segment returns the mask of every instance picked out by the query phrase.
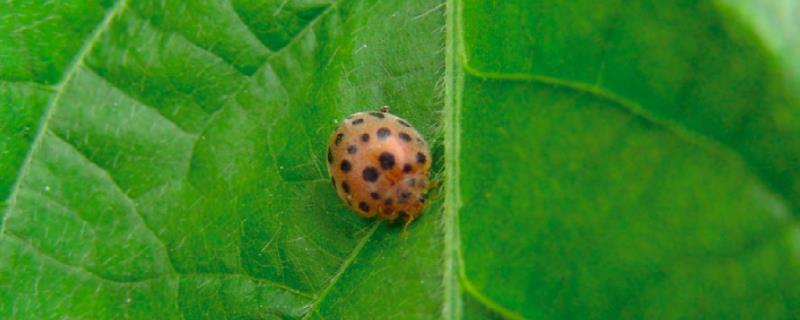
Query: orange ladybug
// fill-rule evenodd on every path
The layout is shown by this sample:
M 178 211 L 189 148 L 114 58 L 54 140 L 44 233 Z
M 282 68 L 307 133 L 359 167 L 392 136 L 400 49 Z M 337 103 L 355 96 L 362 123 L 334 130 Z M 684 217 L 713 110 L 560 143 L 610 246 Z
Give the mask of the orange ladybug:
M 327 159 L 329 175 L 339 197 L 355 212 L 362 217 L 375 217 L 392 222 L 401 216 L 408 224 L 423 213 L 425 206 L 425 195 L 429 186 L 429 172 L 431 165 L 431 157 L 429 148 L 426 142 L 413 126 L 405 120 L 390 113 L 386 106 L 379 112 L 360 112 L 347 117 L 332 134 L 328 142 Z

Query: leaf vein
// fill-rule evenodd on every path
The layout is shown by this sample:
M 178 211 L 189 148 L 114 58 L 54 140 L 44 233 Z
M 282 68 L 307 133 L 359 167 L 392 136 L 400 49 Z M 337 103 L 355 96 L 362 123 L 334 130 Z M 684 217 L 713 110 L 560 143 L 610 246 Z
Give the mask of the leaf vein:
M 156 108 L 141 98 L 126 91 L 125 91 L 123 87 L 118 85 L 111 80 L 108 76 L 102 74 L 91 68 L 86 69 L 98 77 L 97 78 L 102 80 L 110 87 L 124 96 L 136 102 L 145 107 L 153 110 L 159 117 L 167 122 L 176 128 L 177 130 L 186 135 L 193 136 L 197 136 L 197 134 L 188 131 L 183 128 L 171 119 L 163 115 L 160 110 Z
M 126 280 L 116 279 L 105 276 L 83 266 L 71 264 L 53 256 L 34 245 L 27 238 L 10 231 L 6 233 L 8 235 L 8 239 L 21 245 L 37 256 L 44 258 L 65 269 L 87 274 L 96 278 L 102 281 L 117 284 L 133 284 L 158 280 L 167 276 L 176 275 L 167 273 L 151 277 L 142 278 L 133 280 Z
M 187 273 L 171 272 L 165 273 L 151 277 L 144 278 L 133 280 L 123 280 L 110 278 L 79 265 L 74 265 L 61 260 L 43 251 L 39 248 L 33 245 L 30 241 L 19 235 L 13 232 L 8 232 L 9 238 L 13 241 L 26 248 L 36 255 L 45 259 L 65 269 L 90 275 L 101 281 L 121 285 L 129 285 L 160 280 L 165 278 L 176 277 L 215 277 L 219 278 L 232 277 L 241 277 L 251 281 L 271 286 L 305 298 L 311 299 L 313 296 L 294 288 L 266 279 L 254 277 L 248 274 L 240 273 L 214 273 L 192 272 Z
M 742 155 L 724 144 L 708 136 L 689 129 L 673 121 L 660 118 L 645 110 L 640 104 L 611 92 L 604 88 L 597 85 L 545 76 L 522 73 L 506 73 L 488 72 L 477 69 L 469 65 L 467 58 L 463 56 L 464 62 L 462 66 L 470 75 L 481 79 L 507 81 L 517 81 L 542 84 L 588 94 L 610 102 L 633 115 L 664 129 L 686 141 L 702 148 L 707 151 L 731 157 L 745 163 Z
M 317 23 L 325 17 L 335 11 L 338 7 L 342 0 L 336 0 L 335 2 L 331 3 L 329 7 L 312 20 L 301 30 L 284 46 L 274 52 L 259 68 L 259 69 L 263 67 L 263 65 L 268 63 L 271 61 L 286 49 L 290 47 L 307 33 L 310 32 Z
M 511 319 L 518 320 L 524 319 L 522 316 L 512 311 L 507 309 L 501 305 L 484 294 L 471 283 L 468 279 L 465 274 L 462 273 L 461 279 L 461 283 L 466 292 L 472 296 L 487 308 L 499 315 L 507 319 Z
M 84 60 L 100 39 L 101 35 L 108 30 L 114 17 L 120 15 L 127 7 L 127 0 L 120 0 L 112 7 L 98 26 L 92 32 L 77 54 L 69 64 L 65 71 L 63 79 L 55 86 L 55 94 L 45 107 L 45 110 L 32 143 L 18 172 L 16 180 L 11 188 L 12 192 L 9 198 L 8 205 L 3 215 L 0 225 L 0 240 L 4 239 L 5 227 L 13 209 L 15 208 L 21 182 L 28 173 L 32 161 L 33 155 L 43 141 L 51 117 L 53 116 L 55 107 L 59 102 L 64 93 L 66 88 L 66 84 L 70 82 Z
M 261 40 L 249 24 L 246 23 L 239 12 L 236 7 L 231 0 L 228 0 L 227 3 L 230 9 L 233 11 L 234 15 L 238 20 L 245 28 L 248 32 L 254 39 L 258 40 L 259 45 L 269 53 L 272 54 L 272 50 L 267 47 L 265 43 Z
M 121 195 L 127 207 L 134 215 L 137 219 L 139 223 L 153 238 L 160 245 L 169 267 L 171 271 L 175 272 L 175 268 L 170 258 L 166 243 L 158 237 L 155 231 L 146 221 L 143 215 L 139 212 L 135 201 L 125 192 L 121 188 L 107 169 L 94 162 L 73 145 L 56 134 L 51 131 L 51 135 L 73 149 L 73 151 L 81 157 L 81 159 L 85 161 L 95 168 L 109 181 L 113 191 Z
M 50 208 L 52 208 L 66 212 L 75 216 L 75 218 L 83 224 L 89 227 L 91 232 L 95 233 L 95 227 L 90 221 L 86 219 L 81 215 L 74 209 L 67 204 L 58 201 L 54 198 L 41 192 L 35 192 L 32 190 L 24 190 L 23 188 L 21 195 L 25 196 L 26 195 L 33 198 L 37 198 L 38 200 L 42 201 L 42 204 Z
M 356 246 L 353 251 L 342 264 L 339 269 L 329 281 L 327 285 L 319 292 L 316 299 L 311 304 L 311 306 L 303 319 L 308 319 L 313 315 L 316 310 L 344 273 L 353 263 L 366 244 L 371 238 L 380 225 L 380 221 L 375 221 L 361 240 Z
M 458 211 L 461 205 L 460 192 L 460 164 L 459 160 L 460 150 L 460 130 L 459 123 L 461 110 L 460 97 L 463 90 L 463 72 L 460 65 L 458 50 L 462 50 L 458 35 L 459 30 L 457 21 L 460 4 L 455 0 L 449 0 L 446 7 L 447 27 L 445 53 L 445 86 L 444 127 L 445 180 L 444 187 L 445 198 L 442 227 L 444 234 L 443 271 L 444 301 L 442 305 L 442 317 L 449 319 L 460 319 L 462 315 L 462 307 L 460 289 L 457 277 L 458 268 L 464 268 L 460 264 L 460 245 L 458 223 Z

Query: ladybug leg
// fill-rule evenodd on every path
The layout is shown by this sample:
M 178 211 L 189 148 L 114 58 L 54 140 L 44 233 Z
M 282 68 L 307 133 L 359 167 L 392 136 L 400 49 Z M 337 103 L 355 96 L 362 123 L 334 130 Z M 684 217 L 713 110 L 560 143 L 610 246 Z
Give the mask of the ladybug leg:
M 408 232 L 407 230 L 409 225 L 414 221 L 415 217 L 411 215 L 407 215 L 405 216 L 404 217 L 405 221 L 402 232 L 403 237 L 407 237 L 408 236 Z
M 435 189 L 441 187 L 443 183 L 440 180 L 436 179 L 432 179 L 429 181 L 430 185 L 430 189 Z

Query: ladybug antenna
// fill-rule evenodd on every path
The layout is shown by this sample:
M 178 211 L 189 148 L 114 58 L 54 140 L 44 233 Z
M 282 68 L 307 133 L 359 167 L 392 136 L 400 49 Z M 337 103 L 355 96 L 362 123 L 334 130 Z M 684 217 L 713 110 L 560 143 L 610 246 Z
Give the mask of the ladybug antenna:
M 390 109 L 388 105 L 386 105 L 382 107 L 381 106 L 380 111 L 384 113 L 388 113 Z

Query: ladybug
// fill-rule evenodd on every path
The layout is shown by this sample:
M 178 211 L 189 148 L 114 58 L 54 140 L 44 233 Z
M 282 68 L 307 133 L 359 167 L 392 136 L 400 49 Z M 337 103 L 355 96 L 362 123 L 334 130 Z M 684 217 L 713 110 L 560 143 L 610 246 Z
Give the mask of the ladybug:
M 379 112 L 361 112 L 350 115 L 338 127 L 329 138 L 327 153 L 328 172 L 339 197 L 356 213 L 363 217 L 375 217 L 392 222 L 401 217 L 409 223 L 422 214 L 425 207 L 425 195 L 429 186 L 429 170 L 431 166 L 431 157 L 428 145 L 416 129 L 405 120 L 390 113 L 388 107 L 384 106 Z

